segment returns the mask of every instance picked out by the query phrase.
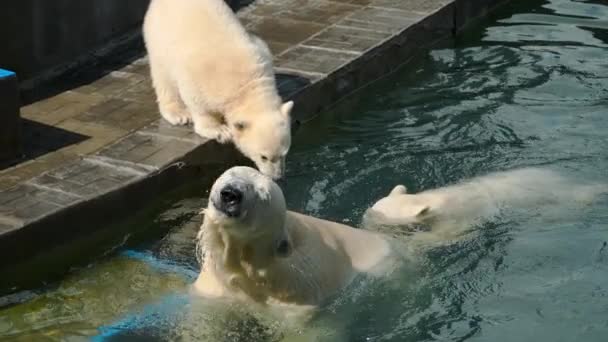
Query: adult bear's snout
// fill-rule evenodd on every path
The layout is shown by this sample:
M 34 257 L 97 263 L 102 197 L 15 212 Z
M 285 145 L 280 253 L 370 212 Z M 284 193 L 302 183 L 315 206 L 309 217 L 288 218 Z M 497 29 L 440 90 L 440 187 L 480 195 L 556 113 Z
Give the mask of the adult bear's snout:
M 239 190 L 231 186 L 227 186 L 221 190 L 220 193 L 220 197 L 222 202 L 228 205 L 237 205 L 241 203 L 243 197 L 243 193 Z
M 235 187 L 229 185 L 220 190 L 220 204 L 218 209 L 230 217 L 236 217 L 240 215 L 241 209 L 241 205 L 243 198 L 243 192 Z

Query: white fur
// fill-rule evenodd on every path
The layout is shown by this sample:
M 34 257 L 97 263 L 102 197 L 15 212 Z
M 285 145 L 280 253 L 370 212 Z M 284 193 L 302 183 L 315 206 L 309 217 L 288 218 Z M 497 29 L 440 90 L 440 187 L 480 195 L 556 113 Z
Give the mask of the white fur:
M 291 145 L 290 119 L 293 102 L 282 103 L 276 89 L 271 54 L 266 44 L 259 38 L 248 34 L 234 14 L 223 0 L 152 0 L 144 20 L 143 31 L 150 62 L 151 74 L 161 115 L 172 124 L 181 125 L 193 122 L 195 132 L 203 137 L 223 143 L 232 140 L 240 151 L 255 162 L 260 171 L 274 178 L 282 177 L 286 155 Z
M 430 224 L 432 231 L 428 236 L 436 240 L 443 240 L 461 233 L 472 225 L 492 218 L 499 214 L 504 207 L 515 208 L 536 207 L 548 204 L 556 204 L 567 201 L 589 201 L 595 196 L 608 190 L 604 184 L 588 185 L 576 184 L 554 172 L 546 169 L 525 168 L 503 172 L 498 172 L 475 178 L 465 182 L 441 188 L 425 191 L 415 194 L 408 194 L 404 185 L 397 185 L 389 195 L 375 203 L 364 215 L 364 226 L 375 227 L 382 225 L 395 225 Z M 419 238 L 425 235 L 419 234 Z
M 199 293 L 211 297 L 239 298 L 265 304 L 296 306 L 306 310 L 315 308 L 346 285 L 358 274 L 380 274 L 386 272 L 393 259 L 390 244 L 384 237 L 376 233 L 353 228 L 340 224 L 311 217 L 286 210 L 284 197 L 280 188 L 271 179 L 248 167 L 235 167 L 225 172 L 214 184 L 210 193 L 210 199 L 199 235 L 199 243 L 204 254 L 202 271 L 194 286 Z M 244 198 L 245 214 L 237 218 L 229 218 L 212 204 L 221 190 L 228 184 L 236 184 L 247 189 Z M 277 241 L 287 240 L 290 248 L 288 255 L 276 255 Z

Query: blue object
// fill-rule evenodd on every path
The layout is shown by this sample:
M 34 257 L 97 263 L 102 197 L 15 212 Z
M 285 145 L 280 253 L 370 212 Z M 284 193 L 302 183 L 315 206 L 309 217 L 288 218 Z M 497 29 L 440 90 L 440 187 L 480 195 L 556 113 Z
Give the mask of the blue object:
M 98 327 L 99 335 L 90 338 L 92 342 L 99 342 L 121 340 L 119 341 L 136 339 L 137 335 L 141 333 L 151 333 L 152 329 L 160 329 L 163 323 L 163 318 L 170 317 L 171 314 L 178 314 L 182 308 L 189 304 L 189 295 L 185 293 L 177 293 L 163 297 L 159 302 L 147 305 L 141 311 L 130 314 L 114 323 L 104 326 Z M 125 250 L 119 254 L 128 258 L 139 260 L 162 272 L 168 272 L 181 275 L 187 280 L 194 281 L 199 274 L 196 270 L 180 265 L 171 261 L 158 258 L 151 253 L 132 250 Z M 145 340 L 147 337 L 138 336 Z
M 162 329 L 163 323 L 163 318 L 169 317 L 172 314 L 178 313 L 180 309 L 189 304 L 189 296 L 186 294 L 175 294 L 164 297 L 160 302 L 146 306 L 140 312 L 131 314 L 110 325 L 104 326 L 98 328 L 99 334 L 90 339 L 91 342 L 130 341 L 139 336 L 139 340 L 149 340 L 150 336 L 147 338 L 139 334 L 151 335 L 153 329 Z
M 2 78 L 6 78 L 15 76 L 16 74 L 13 72 L 8 70 L 2 69 L 0 69 L 0 79 Z

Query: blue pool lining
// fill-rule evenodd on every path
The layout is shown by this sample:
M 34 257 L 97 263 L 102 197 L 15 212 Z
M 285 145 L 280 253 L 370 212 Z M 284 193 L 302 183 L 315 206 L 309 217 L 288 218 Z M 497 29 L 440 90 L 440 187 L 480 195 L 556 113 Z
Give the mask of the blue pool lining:
M 91 342 L 103 342 L 109 340 L 123 332 L 135 331 L 141 329 L 149 330 L 150 327 L 158 326 L 159 320 L 163 317 L 169 317 L 171 313 L 179 312 L 179 310 L 190 303 L 190 296 L 187 294 L 172 294 L 164 297 L 157 303 L 147 305 L 139 312 L 130 314 L 116 322 L 109 325 L 98 327 L 99 334 L 90 339 Z
M 147 327 L 154 326 L 158 321 L 159 316 L 166 316 L 173 312 L 179 312 L 179 308 L 182 308 L 189 303 L 189 295 L 185 293 L 180 294 L 173 294 L 165 296 L 157 303 L 147 305 L 140 311 L 129 314 L 116 322 L 106 326 L 97 327 L 100 334 L 91 338 L 91 342 L 102 342 L 108 340 L 122 332 L 143 329 Z M 164 260 L 156 257 L 150 252 L 144 252 L 129 249 L 119 253 L 119 256 L 125 257 L 141 261 L 153 268 L 163 272 L 167 272 L 183 276 L 187 280 L 193 282 L 199 274 L 196 270 L 177 264 L 169 260 Z

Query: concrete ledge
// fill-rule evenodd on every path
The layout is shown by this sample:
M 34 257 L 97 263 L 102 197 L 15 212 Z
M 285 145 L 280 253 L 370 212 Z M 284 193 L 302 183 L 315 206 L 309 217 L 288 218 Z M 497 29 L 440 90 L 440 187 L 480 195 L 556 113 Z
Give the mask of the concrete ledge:
M 15 73 L 11 71 L 0 69 L 0 163 L 6 162 L 16 158 L 21 154 L 21 131 L 19 94 L 17 77 Z
M 398 68 L 418 53 L 457 31 L 504 0 L 479 0 L 471 7 L 466 0 L 333 0 L 317 0 L 305 12 L 296 0 L 267 0 L 243 10 L 239 15 L 248 28 L 268 41 L 275 55 L 278 88 L 284 98 L 296 100 L 294 115 L 296 124 L 306 122 L 343 97 Z M 0 193 L 0 271 L 61 244 L 68 244 L 132 215 L 180 184 L 203 177 L 210 182 L 225 169 L 233 165 L 250 163 L 238 154 L 231 145 L 220 145 L 200 139 L 187 127 L 172 127 L 160 119 L 127 135 L 99 151 L 47 172 Z M 283 17 L 278 21 L 272 21 L 278 12 Z M 302 20 L 308 14 L 312 20 Z

